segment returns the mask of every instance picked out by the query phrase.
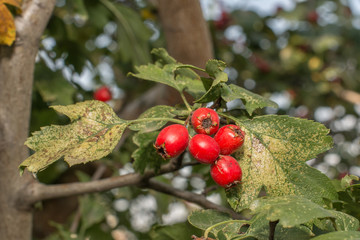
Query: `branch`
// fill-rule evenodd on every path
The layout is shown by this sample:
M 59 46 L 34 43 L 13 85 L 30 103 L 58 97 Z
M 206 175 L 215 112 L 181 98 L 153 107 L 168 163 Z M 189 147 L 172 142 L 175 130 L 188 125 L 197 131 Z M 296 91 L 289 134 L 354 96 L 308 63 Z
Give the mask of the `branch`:
M 170 195 L 183 199 L 187 201 L 195 203 L 206 209 L 212 209 L 225 213 L 229 214 L 232 218 L 237 219 L 243 219 L 245 218 L 241 215 L 235 212 L 231 209 L 214 203 L 207 200 L 205 196 L 203 195 L 197 194 L 187 191 L 180 190 L 172 187 L 167 184 L 151 179 L 150 179 L 141 187 L 145 187 L 151 189 Z
M 176 159 L 172 159 L 169 163 L 162 166 L 159 171 L 149 170 L 143 174 L 137 173 L 132 173 L 124 175 L 112 177 L 110 178 L 87 182 L 80 182 L 51 185 L 47 185 L 34 181 L 23 187 L 23 191 L 20 192 L 16 202 L 19 209 L 29 209 L 35 203 L 42 200 L 71 196 L 89 193 L 101 192 L 121 187 L 138 185 L 150 178 L 156 176 L 166 173 L 178 170 L 194 163 L 179 165 L 180 157 Z

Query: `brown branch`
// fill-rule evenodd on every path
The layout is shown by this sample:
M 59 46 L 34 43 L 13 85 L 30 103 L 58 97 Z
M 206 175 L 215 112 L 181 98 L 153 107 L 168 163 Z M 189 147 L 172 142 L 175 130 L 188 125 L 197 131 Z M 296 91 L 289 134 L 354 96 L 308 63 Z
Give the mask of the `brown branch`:
M 207 200 L 204 195 L 181 190 L 172 187 L 164 183 L 158 182 L 150 178 L 175 171 L 187 166 L 191 166 L 199 163 L 189 162 L 181 165 L 182 155 L 179 158 L 171 160 L 168 164 L 162 166 L 158 172 L 151 170 L 146 171 L 144 174 L 132 173 L 120 176 L 86 182 L 80 182 L 63 184 L 47 185 L 37 182 L 30 183 L 24 190 L 17 200 L 19 208 L 24 209 L 28 209 L 35 203 L 42 200 L 79 195 L 89 193 L 101 192 L 126 186 L 134 186 L 151 189 L 183 199 L 197 204 L 204 208 L 217 210 L 221 212 L 228 213 L 233 219 L 244 219 L 241 215 L 228 208 L 213 203 Z
M 332 89 L 335 94 L 340 98 L 350 103 L 355 104 L 360 104 L 360 94 L 357 92 L 350 90 L 345 89 L 339 85 L 337 83 L 336 85 L 334 84 Z
M 160 182 L 157 181 L 153 179 L 149 179 L 149 180 L 141 186 L 144 187 L 151 189 L 170 195 L 183 199 L 187 201 L 195 203 L 206 209 L 212 209 L 225 213 L 229 214 L 232 218 L 237 219 L 244 219 L 244 217 L 229 208 L 219 205 L 216 204 L 207 200 L 205 196 L 203 195 L 177 189 L 172 187 L 167 184 Z
M 143 181 L 145 181 L 150 178 L 156 176 L 166 173 L 175 171 L 186 166 L 193 164 L 193 163 L 184 164 L 179 166 L 178 162 L 180 161 L 180 157 L 176 159 L 172 159 L 169 163 L 162 166 L 159 171 L 149 170 L 143 174 L 137 173 L 133 173 L 89 182 L 80 182 L 51 185 L 47 185 L 34 181 L 24 186 L 17 199 L 17 205 L 19 209 L 29 209 L 35 203 L 42 200 L 52 199 L 61 197 L 65 197 L 89 193 L 101 192 L 121 187 L 139 185 Z

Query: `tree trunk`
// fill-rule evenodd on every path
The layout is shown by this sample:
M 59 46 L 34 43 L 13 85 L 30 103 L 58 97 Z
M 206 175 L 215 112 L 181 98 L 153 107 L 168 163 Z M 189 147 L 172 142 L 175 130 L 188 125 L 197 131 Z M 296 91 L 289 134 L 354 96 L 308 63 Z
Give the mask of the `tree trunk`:
M 198 67 L 204 68 L 207 61 L 213 58 L 213 48 L 209 30 L 206 22 L 203 16 L 199 0 L 155 0 L 153 2 L 158 8 L 162 26 L 166 40 L 167 49 L 170 55 L 175 58 L 178 62 L 194 65 Z M 136 101 L 128 105 L 121 111 L 120 116 L 126 119 L 133 119 L 143 112 L 147 109 L 155 105 L 175 105 L 183 102 L 177 91 L 170 87 L 158 83 L 156 86 L 149 90 L 140 98 Z M 197 74 L 203 75 L 202 71 Z
M 32 219 L 32 214 L 30 209 L 24 209 L 19 207 L 19 198 L 20 192 L 33 179 L 30 175 L 25 173 L 23 177 L 19 176 L 18 166 L 28 155 L 28 149 L 23 145 L 28 135 L 31 104 L 31 98 L 34 66 L 40 38 L 51 14 L 55 4 L 55 0 L 44 1 L 40 0 L 25 0 L 23 4 L 23 10 L 21 15 L 16 17 L 15 22 L 17 30 L 17 38 L 12 47 L 0 46 L 0 193 L 0 215 L 2 219 L 0 222 L 0 231 L 1 239 L 12 240 L 23 240 L 31 239 Z
M 166 39 L 167 49 L 171 56 L 175 58 L 178 61 L 187 64 L 191 64 L 199 67 L 204 68 L 207 61 L 213 57 L 213 49 L 209 31 L 207 24 L 203 17 L 201 6 L 199 0 L 159 0 L 158 3 L 159 3 L 158 7 L 162 25 Z

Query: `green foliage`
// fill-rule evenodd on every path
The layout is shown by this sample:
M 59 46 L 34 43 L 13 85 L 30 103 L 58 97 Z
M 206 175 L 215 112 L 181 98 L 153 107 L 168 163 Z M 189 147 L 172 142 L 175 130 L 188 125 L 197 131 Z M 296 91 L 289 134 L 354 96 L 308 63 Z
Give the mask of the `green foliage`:
M 232 239 L 232 237 L 237 236 L 240 230 L 242 225 L 246 224 L 246 221 L 240 220 L 236 221 L 231 219 L 228 215 L 212 210 L 200 210 L 196 211 L 192 211 L 188 218 L 189 223 L 196 227 L 200 229 L 209 231 L 216 237 L 222 237 L 225 239 Z
M 133 140 L 133 142 L 139 147 L 131 155 L 134 160 L 133 166 L 135 170 L 141 173 L 143 173 L 147 166 L 154 167 L 156 171 L 164 161 L 160 155 L 156 153 L 155 149 L 153 145 L 157 136 L 159 132 L 157 131 L 152 131 L 154 132 L 150 132 L 142 133 L 140 132 L 134 135 Z
M 26 145 L 36 152 L 20 165 L 21 172 L 26 168 L 30 171 L 36 173 L 62 157 L 70 166 L 99 159 L 108 155 L 116 146 L 126 128 L 138 132 L 132 136 L 132 142 L 137 146 L 131 155 L 135 171 L 142 174 L 148 169 L 158 170 L 165 161 L 157 154 L 153 146 L 159 130 L 169 122 L 187 125 L 192 111 L 199 107 L 212 103 L 224 121 L 237 124 L 246 132 L 243 147 L 234 155 L 239 162 L 243 172 L 242 182 L 226 190 L 226 197 L 231 207 L 238 213 L 250 208 L 253 216 L 251 220 L 235 220 L 224 214 L 211 210 L 192 211 L 188 219 L 190 224 L 204 231 L 204 236 L 223 240 L 240 239 L 268 239 L 271 231 L 275 231 L 276 239 L 309 239 L 318 234 L 314 229 L 319 229 L 324 233 L 335 231 L 354 231 L 360 226 L 357 219 L 345 213 L 326 208 L 334 204 L 345 208 L 345 201 L 338 200 L 338 194 L 356 188 L 350 182 L 357 179 L 353 177 L 345 177 L 341 182 L 335 183 L 319 171 L 307 165 L 307 161 L 330 149 L 334 145 L 328 129 L 322 124 L 309 120 L 282 115 L 252 116 L 255 110 L 267 107 L 278 107 L 273 101 L 233 84 L 228 85 L 228 76 L 225 72 L 226 64 L 218 60 L 208 60 L 205 69 L 177 62 L 162 48 L 151 51 L 156 58 L 156 62 L 136 67 L 137 73 L 129 73 L 134 77 L 167 85 L 177 90 L 185 103 L 174 107 L 161 105 L 150 108 L 134 120 L 123 120 L 118 118 L 110 106 L 102 102 L 94 101 L 87 101 L 67 106 L 52 106 L 58 113 L 66 115 L 71 120 L 70 124 L 62 126 L 58 125 L 47 126 L 36 132 L 26 141 Z M 90 199 L 84 198 L 81 203 L 81 210 L 85 213 L 80 230 L 82 235 L 90 228 L 104 219 L 105 208 L 94 209 L 90 207 Z M 191 236 L 189 231 L 184 231 L 184 225 L 180 224 L 172 227 L 158 227 L 150 233 L 154 239 L 175 239 L 181 236 Z M 226 103 L 239 99 L 243 102 L 246 113 L 239 116 L 233 116 L 226 107 Z M 195 97 L 194 102 L 189 103 L 184 96 L 185 91 Z M 200 77 L 194 70 L 202 72 L 208 76 Z M 266 194 L 267 198 L 259 198 L 261 191 Z M 108 8 L 110 3 L 103 1 Z M 274 227 L 269 229 L 269 223 Z
M 191 239 L 192 234 L 193 235 L 199 235 L 200 231 L 189 224 L 187 223 L 178 223 L 180 224 L 176 224 L 165 226 L 155 226 L 151 231 L 149 235 L 152 240 L 170 240 L 187 239 Z

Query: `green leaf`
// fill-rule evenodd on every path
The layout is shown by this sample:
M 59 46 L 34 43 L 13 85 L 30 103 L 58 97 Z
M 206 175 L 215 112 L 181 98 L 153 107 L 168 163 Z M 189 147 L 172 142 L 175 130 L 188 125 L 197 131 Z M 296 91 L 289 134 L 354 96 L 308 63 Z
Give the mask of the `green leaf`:
M 223 72 L 226 67 L 226 63 L 220 60 L 210 59 L 206 64 L 206 65 L 205 69 L 209 76 L 216 78 L 220 75 L 222 76 L 220 78 L 224 77 Z M 226 79 L 225 83 L 227 81 Z M 224 78 L 223 80 L 225 80 Z
M 149 109 L 142 114 L 140 115 L 138 119 L 145 119 L 143 120 L 150 119 L 147 121 L 143 121 L 135 123 L 130 125 L 129 128 L 134 131 L 148 132 L 157 130 L 164 126 L 168 121 L 169 120 L 158 121 L 160 120 L 153 120 L 151 119 L 158 118 L 171 118 L 175 117 L 175 113 L 176 109 L 172 107 L 163 105 L 159 105 Z
M 75 94 L 76 90 L 68 81 L 63 78 L 61 72 L 58 71 L 54 72 L 48 68 L 41 65 L 37 67 L 36 75 L 36 79 L 34 84 L 36 88 L 42 97 L 43 101 L 53 104 L 57 104 L 64 105 L 73 104 L 73 95 Z
M 150 132 L 142 133 L 140 132 L 134 135 L 133 140 L 133 141 L 139 148 L 133 152 L 131 156 L 135 159 L 134 160 L 133 166 L 135 170 L 136 171 L 142 173 L 145 171 L 146 167 L 150 167 L 155 168 L 155 170 L 159 169 L 159 168 L 164 161 L 160 155 L 156 152 L 156 150 L 153 145 L 157 136 L 159 132 L 157 131 L 152 131 L 154 132 Z
M 167 51 L 163 48 L 154 48 L 156 49 L 152 49 L 151 54 L 155 55 L 157 58 L 157 63 L 161 64 L 162 66 L 168 64 L 175 64 L 177 62 L 174 58 L 169 55 Z
M 305 223 L 309 222 L 314 219 L 318 218 L 333 217 L 332 212 L 327 210 L 305 198 L 298 196 L 284 196 L 280 197 L 270 198 L 266 198 L 255 200 L 250 206 L 251 211 L 252 209 L 253 214 L 264 214 L 267 220 L 273 222 L 279 220 L 279 224 L 286 228 L 290 228 Z
M 194 210 L 196 211 L 192 211 L 188 217 L 188 219 L 189 223 L 198 228 L 204 230 L 218 223 L 226 221 L 231 220 L 230 216 L 224 213 L 219 212 L 214 210 Z
M 165 65 L 162 69 L 160 66 L 152 64 L 147 64 L 149 65 L 143 65 L 135 67 L 135 68 L 138 73 L 134 74 L 135 73 L 129 73 L 129 75 L 145 80 L 153 81 L 156 82 L 164 84 L 174 88 L 179 91 L 183 90 L 176 84 L 174 76 L 174 72 L 178 65 L 176 64 L 169 64 Z
M 266 213 L 261 213 L 253 217 L 250 221 L 250 226 L 245 233 L 240 236 L 244 237 L 239 239 L 248 239 L 245 237 L 253 237 L 259 240 L 269 240 L 269 222 L 266 217 Z M 279 224 L 277 224 L 275 230 L 275 240 L 305 240 L 309 239 L 314 235 L 308 227 L 304 226 L 298 226 L 291 228 L 285 228 Z
M 201 235 L 201 231 L 195 228 L 188 223 L 179 223 L 177 224 L 165 226 L 157 226 L 151 229 L 150 234 L 149 234 L 152 240 L 172 240 L 187 239 L 191 239 L 192 234 L 193 235 Z
M 354 217 L 343 212 L 335 211 L 332 210 L 331 212 L 334 216 L 335 217 L 335 221 L 336 229 L 339 231 L 355 231 L 359 229 L 359 220 Z
M 35 173 L 45 168 L 62 157 L 71 166 L 77 164 L 84 163 L 102 158 L 109 154 L 114 149 L 121 137 L 123 132 L 129 123 L 118 118 L 110 106 L 105 103 L 98 101 L 88 101 L 66 106 L 51 106 L 58 112 L 66 115 L 71 119 L 71 124 L 62 126 L 56 125 L 43 127 L 40 131 L 34 132 L 32 136 L 28 138 L 25 144 L 36 152 L 25 160 L 19 167 L 21 173 L 26 168 L 31 172 Z
M 323 174 L 317 170 L 306 165 L 305 162 L 315 157 L 319 154 L 331 148 L 333 144 L 331 136 L 326 135 L 330 132 L 324 125 L 308 120 L 285 116 L 269 115 L 254 118 L 250 120 L 237 121 L 237 124 L 246 132 L 242 153 L 238 153 L 236 157 L 238 159 L 243 172 L 242 183 L 228 190 L 227 195 L 230 205 L 237 211 L 247 208 L 252 201 L 256 199 L 259 194 L 261 189 L 264 188 L 268 196 L 299 195 L 309 199 L 318 204 L 325 204 L 323 198 L 332 199 L 338 198 L 334 187 L 329 179 Z
M 344 176 L 341 180 L 341 185 L 342 189 L 345 189 L 351 186 L 352 183 L 355 179 L 355 181 L 359 181 L 359 177 L 357 176 L 351 175 L 348 175 Z
M 128 7 L 123 4 L 116 4 L 111 1 L 107 0 L 101 0 L 101 3 L 108 8 L 110 12 L 114 15 L 117 20 L 118 24 L 117 35 L 118 33 L 118 43 L 120 52 L 120 56 L 123 62 L 131 62 L 135 65 L 144 64 L 150 62 L 151 58 L 149 53 L 150 51 L 148 42 L 151 35 L 150 29 L 146 26 L 138 13 L 129 7 Z
M 340 231 L 336 232 L 333 232 L 321 235 L 314 238 L 311 239 L 313 240 L 352 240 L 350 239 L 356 240 L 360 239 L 360 232 L 358 231 Z
M 83 233 L 88 229 L 94 225 L 104 220 L 106 215 L 105 215 L 108 210 L 108 208 L 106 204 L 102 198 L 99 194 L 95 194 L 93 195 L 85 195 L 80 197 L 79 200 L 79 205 L 81 213 L 81 224 L 80 233 Z
M 251 115 L 255 109 L 260 108 L 269 107 L 278 108 L 278 105 L 274 102 L 257 94 L 256 94 L 236 85 L 232 84 L 228 85 L 223 84 L 221 90 L 221 96 L 224 100 L 228 102 L 236 99 L 240 99 L 244 101 L 247 112 Z
M 232 220 L 227 214 L 223 213 L 213 210 L 197 210 L 192 212 L 188 217 L 189 223 L 198 228 L 204 230 L 209 229 L 207 228 L 212 227 L 211 232 L 216 236 L 214 237 L 220 238 L 220 234 L 223 239 L 230 239 L 237 235 L 242 225 L 244 225 L 246 221 Z M 218 226 L 214 226 L 212 225 L 218 224 Z

